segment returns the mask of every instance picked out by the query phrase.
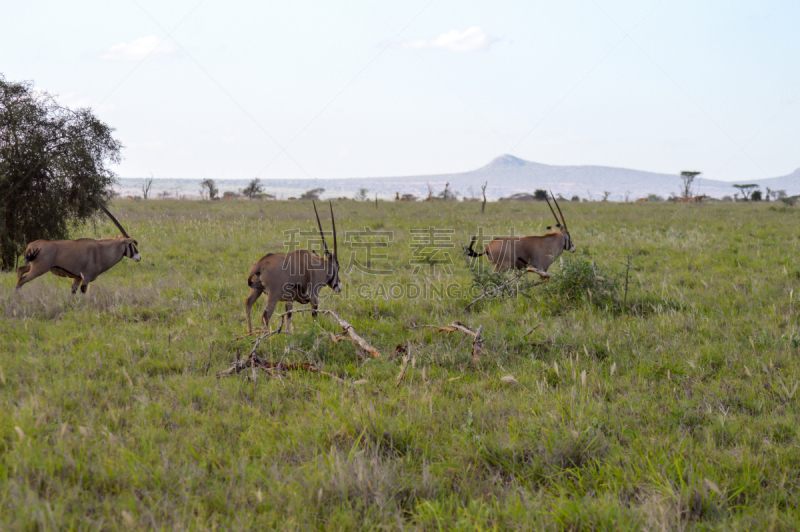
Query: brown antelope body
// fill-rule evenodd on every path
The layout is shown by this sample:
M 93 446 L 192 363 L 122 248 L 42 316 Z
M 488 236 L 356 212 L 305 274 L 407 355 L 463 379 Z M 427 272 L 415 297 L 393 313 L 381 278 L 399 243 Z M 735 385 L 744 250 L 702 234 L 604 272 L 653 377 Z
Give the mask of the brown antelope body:
M 327 247 L 318 214 L 317 219 L 324 247 L 324 256 L 320 256 L 310 250 L 302 249 L 289 253 L 270 253 L 258 260 L 250 269 L 247 280 L 250 291 L 245 303 L 248 332 L 252 334 L 251 308 L 263 292 L 267 295 L 267 303 L 261 319 L 263 327 L 267 330 L 269 320 L 279 302 L 284 302 L 287 311 L 292 310 L 294 302 L 305 304 L 311 303 L 312 317 L 316 317 L 320 292 L 326 285 L 337 293 L 341 292 L 341 284 L 339 276 L 338 250 L 334 217 L 330 204 L 333 229 L 334 251 L 332 255 Z M 291 327 L 291 314 L 286 314 L 286 329 Z
M 561 222 L 552 209 L 548 200 L 548 204 L 556 220 L 558 230 L 540 236 L 506 237 L 495 238 L 487 244 L 483 253 L 477 253 L 473 248 L 477 237 L 472 237 L 470 244 L 466 251 L 470 257 L 479 257 L 485 255 L 495 267 L 495 271 L 510 269 L 518 269 L 523 270 L 530 267 L 546 272 L 555 260 L 565 250 L 574 253 L 575 247 L 568 230 L 563 215 L 554 197 L 556 205 L 561 216 Z
M 89 283 L 93 282 L 97 277 L 117 264 L 124 256 L 137 262 L 142 260 L 137 248 L 138 243 L 128 235 L 121 225 L 106 208 L 97 202 L 124 235 L 114 238 L 97 240 L 86 238 L 74 240 L 37 240 L 27 245 L 25 253 L 26 264 L 17 269 L 18 278 L 17 289 L 36 278 L 48 272 L 58 276 L 73 279 L 72 291 L 74 295 L 80 287 L 82 293 L 86 292 Z

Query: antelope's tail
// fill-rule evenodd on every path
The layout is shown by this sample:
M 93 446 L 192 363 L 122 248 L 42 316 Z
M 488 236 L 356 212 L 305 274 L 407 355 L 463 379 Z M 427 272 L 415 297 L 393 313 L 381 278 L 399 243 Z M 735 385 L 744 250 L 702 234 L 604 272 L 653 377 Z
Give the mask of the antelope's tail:
M 476 252 L 473 248 L 477 238 L 476 236 L 472 236 L 471 239 L 469 247 L 465 250 L 467 255 L 471 257 L 479 257 L 485 255 L 485 252 L 479 253 Z
M 249 287 L 258 290 L 263 290 L 263 285 L 259 277 L 260 272 L 253 272 L 248 278 L 247 282 Z
M 41 250 L 40 248 L 34 248 L 29 246 L 26 250 L 24 256 L 26 263 L 29 263 L 36 259 L 36 258 L 39 254 Z

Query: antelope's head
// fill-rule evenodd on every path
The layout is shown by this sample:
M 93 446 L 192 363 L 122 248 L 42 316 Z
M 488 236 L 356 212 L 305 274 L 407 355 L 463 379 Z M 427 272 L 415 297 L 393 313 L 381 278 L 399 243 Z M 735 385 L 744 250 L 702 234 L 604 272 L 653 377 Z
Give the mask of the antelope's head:
M 136 262 L 141 261 L 141 256 L 138 250 L 138 242 L 131 238 L 115 217 L 96 199 L 93 196 L 91 199 L 103 210 L 118 228 L 122 234 L 122 236 L 118 237 L 118 241 L 122 244 L 123 250 L 123 256 L 130 258 Z
M 139 242 L 131 238 L 120 237 L 119 239 L 122 243 L 124 248 L 123 256 L 124 256 L 138 262 L 142 259 L 137 247 Z
M 556 215 L 547 197 L 546 198 L 549 207 L 556 221 L 556 226 L 564 237 L 564 244 L 563 249 L 572 253 L 575 253 L 576 248 L 571 238 L 571 236 L 568 230 L 567 225 L 560 208 L 555 197 L 551 190 L 551 195 L 561 217 L 561 219 Z
M 329 204 L 331 215 L 334 244 L 334 250 L 332 254 L 327 246 L 318 213 L 316 207 L 315 202 L 312 201 L 314 208 L 317 221 L 324 248 L 325 268 L 328 275 L 327 285 L 336 293 L 340 293 L 342 289 L 342 285 L 339 276 L 339 272 L 340 268 L 338 258 L 338 247 L 334 216 L 332 208 L 332 204 L 329 200 Z

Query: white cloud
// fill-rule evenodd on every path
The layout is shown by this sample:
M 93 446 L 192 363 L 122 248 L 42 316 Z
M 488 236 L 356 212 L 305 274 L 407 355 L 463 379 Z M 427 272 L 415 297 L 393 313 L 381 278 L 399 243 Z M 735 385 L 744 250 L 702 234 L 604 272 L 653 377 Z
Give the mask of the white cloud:
M 454 30 L 444 33 L 432 39 L 418 39 L 404 42 L 401 46 L 405 48 L 418 49 L 433 48 L 462 53 L 482 50 L 487 48 L 498 39 L 488 35 L 477 26 L 473 26 L 462 32 Z
M 110 47 L 105 53 L 99 56 L 104 59 L 127 61 L 140 61 L 152 53 L 154 55 L 167 55 L 175 52 L 179 49 L 173 44 L 167 40 L 162 43 L 160 39 L 154 35 L 150 35 L 135 40 L 129 43 L 123 42 Z

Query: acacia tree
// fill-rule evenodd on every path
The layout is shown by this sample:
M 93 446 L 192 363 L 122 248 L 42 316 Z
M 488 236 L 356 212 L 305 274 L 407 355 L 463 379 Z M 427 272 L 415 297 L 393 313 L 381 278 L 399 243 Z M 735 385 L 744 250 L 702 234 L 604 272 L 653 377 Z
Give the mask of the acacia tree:
M 212 200 L 216 198 L 218 194 L 219 190 L 216 186 L 215 182 L 212 178 L 207 178 L 200 183 L 201 187 L 200 193 L 203 198 L 207 195 L 210 200 Z
M 317 188 L 306 191 L 300 197 L 301 200 L 319 200 L 321 195 L 326 190 L 323 188 Z
M 260 183 L 260 178 L 254 178 L 241 192 L 251 200 L 257 195 L 263 193 L 263 188 Z
M 34 90 L 32 82 L 10 82 L 0 73 L 0 271 L 14 268 L 27 243 L 37 239 L 66 239 L 69 235 L 69 230 L 93 216 L 99 207 L 89 198 L 108 199 L 116 177 L 108 165 L 120 162 L 121 143 L 112 136 L 114 130 L 100 120 L 87 108 L 73 110 L 59 105 L 49 93 Z
M 734 184 L 733 186 L 739 189 L 742 195 L 744 201 L 749 201 L 750 197 L 754 190 L 758 188 L 759 184 Z
M 683 182 L 683 198 L 691 198 L 691 186 L 695 178 L 703 172 L 696 171 L 682 171 L 680 176 Z

